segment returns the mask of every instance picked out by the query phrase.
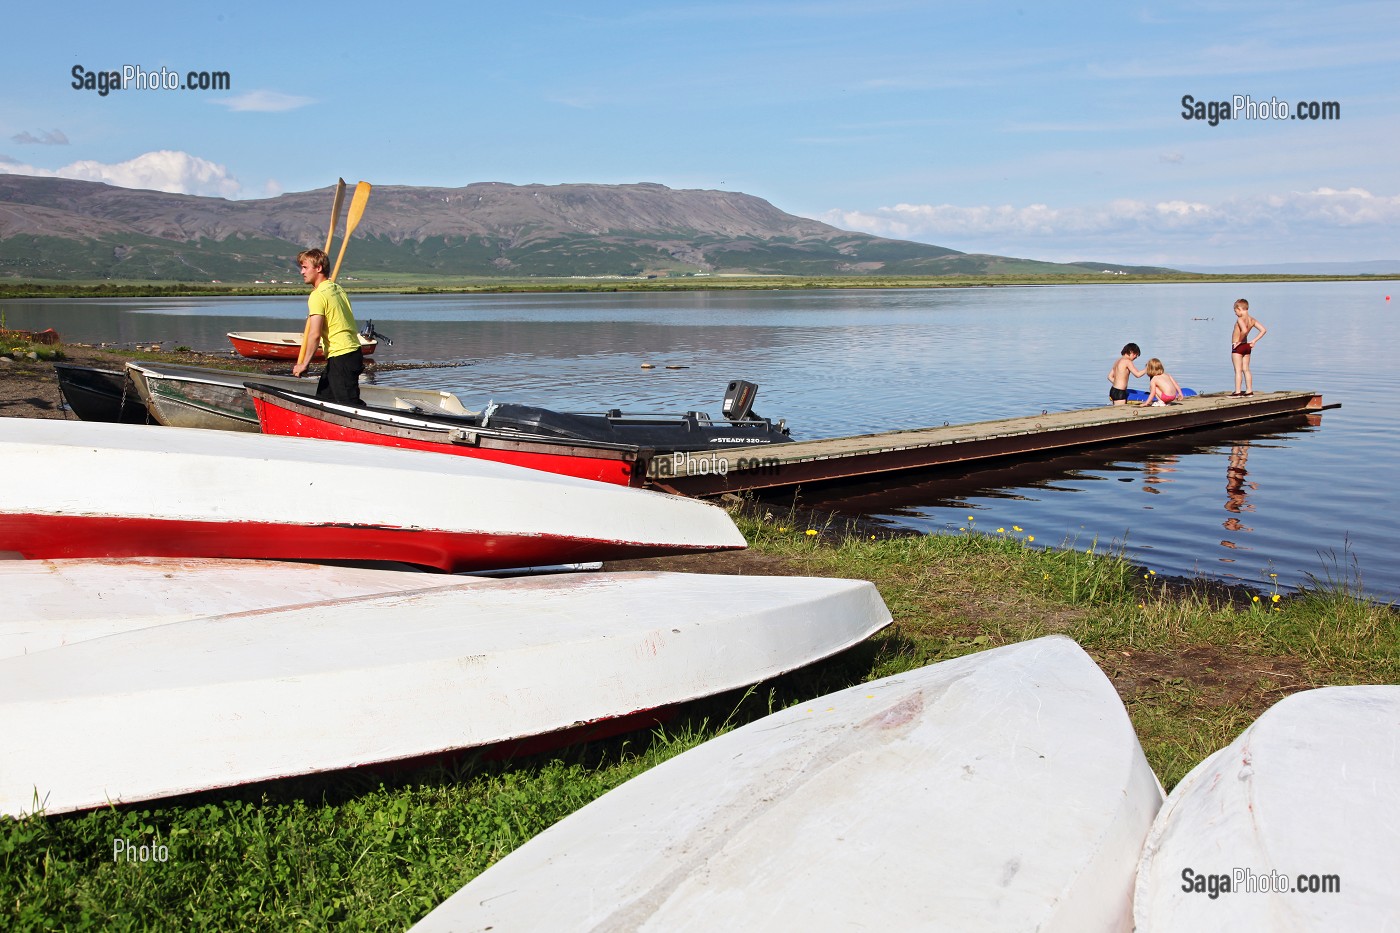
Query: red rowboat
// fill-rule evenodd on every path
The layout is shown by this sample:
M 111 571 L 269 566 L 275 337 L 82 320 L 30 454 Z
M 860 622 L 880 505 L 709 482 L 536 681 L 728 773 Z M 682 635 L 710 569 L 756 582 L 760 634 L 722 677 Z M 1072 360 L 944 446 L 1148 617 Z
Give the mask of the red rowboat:
M 243 357 L 257 359 L 297 361 L 303 334 L 295 332 L 231 332 L 226 335 L 238 353 Z M 367 356 L 373 355 L 378 341 L 359 333 L 361 352 Z M 313 357 L 313 362 L 322 362 L 326 358 L 318 347 Z
M 423 419 L 408 412 L 399 413 L 378 409 L 354 408 L 288 392 L 271 386 L 249 383 L 245 386 L 254 403 L 263 434 L 324 439 L 459 455 L 625 486 L 641 486 L 646 476 L 645 464 L 651 452 L 634 446 L 598 441 L 560 438 L 484 428 L 462 419 L 462 427 Z

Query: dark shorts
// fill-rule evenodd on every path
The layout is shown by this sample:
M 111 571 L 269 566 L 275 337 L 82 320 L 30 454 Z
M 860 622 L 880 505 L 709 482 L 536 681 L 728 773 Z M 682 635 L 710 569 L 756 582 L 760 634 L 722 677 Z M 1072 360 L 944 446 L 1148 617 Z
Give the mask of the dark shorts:
M 1128 390 L 1124 388 L 1111 387 L 1109 393 L 1109 397 L 1111 401 L 1126 401 L 1128 394 Z
M 1236 354 L 1244 356 L 1250 355 L 1252 352 L 1252 348 L 1248 341 L 1243 341 L 1232 348 L 1232 354 Z
M 316 398 L 341 404 L 357 406 L 362 405 L 359 389 L 359 376 L 364 370 L 363 354 L 357 349 L 350 352 L 329 358 L 317 385 Z

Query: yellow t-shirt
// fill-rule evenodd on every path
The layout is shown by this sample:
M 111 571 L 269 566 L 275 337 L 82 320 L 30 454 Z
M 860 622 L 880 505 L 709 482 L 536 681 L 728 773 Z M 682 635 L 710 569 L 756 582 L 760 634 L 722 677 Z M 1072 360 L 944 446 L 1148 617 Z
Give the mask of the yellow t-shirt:
M 355 322 L 348 297 L 342 287 L 330 280 L 325 280 L 310 293 L 308 300 L 309 314 L 325 316 L 325 325 L 322 338 L 322 350 L 328 358 L 359 351 L 359 343 Z

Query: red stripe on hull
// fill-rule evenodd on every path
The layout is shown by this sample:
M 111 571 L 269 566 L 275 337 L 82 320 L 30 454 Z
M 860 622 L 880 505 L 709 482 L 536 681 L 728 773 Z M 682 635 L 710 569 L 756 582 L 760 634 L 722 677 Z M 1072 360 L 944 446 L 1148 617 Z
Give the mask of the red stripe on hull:
M 554 454 L 523 450 L 428 442 L 342 426 L 286 409 L 256 397 L 254 401 L 263 433 L 284 436 L 332 440 L 456 455 L 525 467 L 546 472 L 625 486 L 641 486 L 642 471 L 635 470 L 632 462 L 615 458 L 599 458 L 566 454 Z
M 571 538 L 559 536 L 396 528 L 360 525 L 303 525 L 260 522 L 219 522 L 83 515 L 4 514 L 0 516 L 0 552 L 13 551 L 28 559 L 158 557 L 259 558 L 281 560 L 364 560 L 404 562 L 457 572 L 644 557 L 707 550 L 703 548 Z

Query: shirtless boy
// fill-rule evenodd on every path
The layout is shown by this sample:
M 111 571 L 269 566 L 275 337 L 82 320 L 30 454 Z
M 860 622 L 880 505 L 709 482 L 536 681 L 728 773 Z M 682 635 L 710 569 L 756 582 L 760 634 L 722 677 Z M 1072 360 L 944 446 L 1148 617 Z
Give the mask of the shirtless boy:
M 1246 397 L 1253 396 L 1250 362 L 1252 350 L 1267 332 L 1265 326 L 1249 314 L 1249 302 L 1244 299 L 1239 299 L 1234 304 L 1235 323 L 1233 328 L 1231 342 L 1232 346 L 1231 357 L 1234 370 L 1235 389 L 1230 397 Z M 1251 341 L 1250 334 L 1257 327 L 1258 335 Z
M 1127 388 L 1129 376 L 1142 377 L 1146 374 L 1145 370 L 1139 370 L 1134 365 L 1134 361 L 1142 355 L 1137 344 L 1130 342 L 1123 347 L 1120 358 L 1114 362 L 1106 377 L 1111 385 L 1109 397 L 1113 405 L 1125 405 L 1127 400 Z

